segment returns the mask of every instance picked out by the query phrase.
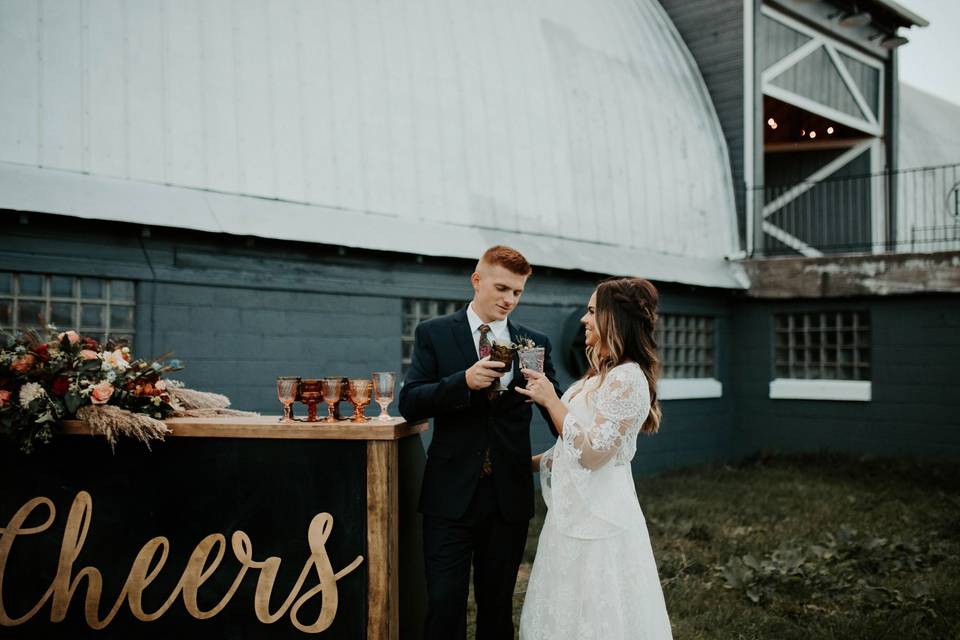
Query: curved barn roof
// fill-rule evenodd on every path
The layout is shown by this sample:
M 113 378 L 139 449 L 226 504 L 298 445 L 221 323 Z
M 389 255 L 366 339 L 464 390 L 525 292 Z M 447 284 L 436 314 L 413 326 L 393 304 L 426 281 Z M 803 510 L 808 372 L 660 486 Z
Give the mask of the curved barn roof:
M 0 94 L 0 207 L 422 254 L 473 258 L 493 242 L 516 245 L 536 264 L 723 287 L 740 287 L 723 260 L 738 249 L 733 191 L 723 136 L 702 78 L 678 33 L 656 0 L 556 0 L 536 2 L 447 0 L 387 4 L 371 0 L 154 3 L 43 3 L 38 0 L 0 5 Z

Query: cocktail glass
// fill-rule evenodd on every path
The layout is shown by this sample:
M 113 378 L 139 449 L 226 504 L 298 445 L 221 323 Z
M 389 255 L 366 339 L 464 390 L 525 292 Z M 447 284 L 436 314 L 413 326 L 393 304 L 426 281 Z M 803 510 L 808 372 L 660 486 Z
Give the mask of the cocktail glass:
M 339 403 L 342 389 L 342 378 L 336 377 L 332 378 L 323 378 L 321 381 L 324 401 L 327 403 L 328 410 L 328 414 L 323 421 L 327 423 L 337 422 L 338 420 L 335 414 L 337 404 Z
M 351 378 L 349 381 L 349 397 L 350 401 L 354 406 L 354 413 L 351 422 L 359 423 L 371 420 L 364 415 L 365 408 L 370 402 L 371 397 L 372 383 L 370 379 L 355 379 Z
M 377 420 L 384 421 L 391 420 L 387 410 L 394 398 L 394 393 L 396 378 L 395 372 L 375 372 L 372 374 L 373 390 L 374 397 L 381 410 Z
M 545 347 L 534 347 L 532 348 L 522 348 L 518 350 L 518 355 L 520 368 L 531 370 L 541 373 L 544 371 Z
M 292 413 L 292 405 L 296 400 L 299 393 L 300 377 L 290 376 L 282 376 L 277 378 L 277 386 L 278 400 L 283 404 L 283 414 L 279 421 L 282 422 L 289 422 L 293 420 Z
M 300 381 L 300 391 L 301 401 L 308 406 L 308 413 L 306 421 L 311 422 L 315 422 L 319 421 L 317 414 L 317 405 L 323 400 L 323 390 L 321 381 L 316 379 L 304 379 Z
M 491 352 L 490 357 L 491 361 L 497 361 L 501 362 L 506 366 L 500 371 L 504 373 L 509 372 L 512 366 L 517 350 L 511 346 L 495 342 L 491 346 Z M 508 389 L 502 385 L 502 378 L 497 380 L 492 390 L 498 392 L 503 392 Z

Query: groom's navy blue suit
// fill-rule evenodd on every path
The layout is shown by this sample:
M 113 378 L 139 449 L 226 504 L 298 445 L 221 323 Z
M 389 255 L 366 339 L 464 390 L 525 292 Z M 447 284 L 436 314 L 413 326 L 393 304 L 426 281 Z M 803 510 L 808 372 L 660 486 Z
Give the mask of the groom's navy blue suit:
M 514 387 L 526 383 L 515 362 L 510 390 L 491 398 L 487 390 L 470 390 L 464 372 L 479 359 L 465 308 L 453 314 L 425 321 L 417 327 L 411 366 L 399 395 L 400 413 L 409 421 L 434 418 L 433 432 L 418 506 L 424 518 L 424 551 L 428 592 L 428 610 L 424 633 L 429 640 L 454 640 L 464 637 L 470 564 L 473 559 L 475 597 L 478 603 L 476 640 L 513 639 L 512 595 L 526 540 L 528 524 L 535 510 L 529 431 L 533 404 L 525 403 L 525 397 L 513 391 Z M 526 336 L 545 349 L 544 373 L 557 387 L 548 336 L 507 320 L 512 341 Z M 485 450 L 489 449 L 493 474 L 480 479 Z M 540 409 L 553 431 L 548 413 Z

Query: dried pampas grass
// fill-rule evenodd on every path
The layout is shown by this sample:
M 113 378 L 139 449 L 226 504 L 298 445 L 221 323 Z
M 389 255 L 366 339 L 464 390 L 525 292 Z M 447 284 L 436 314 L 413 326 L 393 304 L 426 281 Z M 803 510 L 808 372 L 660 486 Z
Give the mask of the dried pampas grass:
M 253 412 L 232 409 L 228 408 L 231 403 L 228 397 L 220 394 L 195 390 L 186 388 L 179 381 L 168 381 L 168 389 L 171 396 L 174 411 L 167 417 L 207 417 L 230 416 L 256 416 L 260 414 Z
M 161 421 L 144 414 L 131 412 L 116 406 L 108 405 L 86 405 L 77 410 L 76 417 L 84 423 L 93 434 L 103 435 L 109 443 L 113 452 L 119 436 L 125 436 L 134 438 L 144 443 L 150 450 L 150 440 L 161 440 L 172 431 Z
M 229 398 L 223 395 L 210 392 L 199 391 L 178 386 L 173 386 L 168 389 L 171 397 L 176 400 L 176 404 L 184 410 L 203 409 L 225 409 L 231 405 Z

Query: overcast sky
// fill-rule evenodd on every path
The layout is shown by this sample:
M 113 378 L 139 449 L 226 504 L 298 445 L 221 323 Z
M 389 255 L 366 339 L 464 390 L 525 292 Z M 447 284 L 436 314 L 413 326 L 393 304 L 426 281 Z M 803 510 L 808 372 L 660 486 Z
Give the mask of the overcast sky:
M 899 0 L 900 4 L 922 16 L 930 22 L 930 26 L 923 28 L 914 27 L 908 30 L 901 29 L 900 33 L 909 38 L 910 42 L 899 48 L 899 68 L 901 81 L 960 105 L 960 0 Z

